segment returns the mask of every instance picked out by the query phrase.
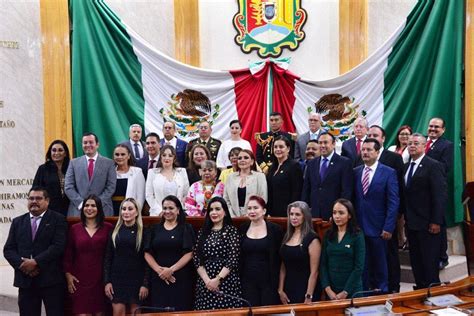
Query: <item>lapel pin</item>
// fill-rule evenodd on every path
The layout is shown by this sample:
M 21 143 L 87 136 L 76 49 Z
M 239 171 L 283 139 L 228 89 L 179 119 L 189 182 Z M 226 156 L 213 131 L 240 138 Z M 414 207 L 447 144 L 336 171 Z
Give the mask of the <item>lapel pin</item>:
M 350 244 L 346 244 L 345 247 L 347 248 L 351 248 L 351 245 Z

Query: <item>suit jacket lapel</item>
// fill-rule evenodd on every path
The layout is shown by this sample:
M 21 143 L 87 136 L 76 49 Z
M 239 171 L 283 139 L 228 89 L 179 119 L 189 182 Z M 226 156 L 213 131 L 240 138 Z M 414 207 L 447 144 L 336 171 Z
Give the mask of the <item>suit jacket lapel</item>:
M 36 241 L 38 239 L 41 233 L 44 229 L 44 227 L 49 225 L 50 212 L 48 209 L 43 215 L 40 222 L 39 226 L 38 226 L 35 238 Z M 31 228 L 30 230 L 30 237 L 31 235 Z

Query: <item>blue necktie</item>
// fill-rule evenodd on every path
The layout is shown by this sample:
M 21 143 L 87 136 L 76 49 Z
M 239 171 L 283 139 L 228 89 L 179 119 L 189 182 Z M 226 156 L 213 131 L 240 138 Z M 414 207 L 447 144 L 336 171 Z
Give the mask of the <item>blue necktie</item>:
M 140 159 L 140 155 L 138 147 L 139 146 L 138 143 L 134 143 L 134 149 L 135 157 L 137 160 Z
M 328 167 L 328 159 L 326 158 L 324 158 L 323 161 L 322 165 L 321 165 L 319 173 L 320 174 L 320 178 L 322 181 L 325 177 Z
M 414 166 L 415 166 L 415 162 L 411 162 L 406 182 L 406 187 L 408 188 L 410 185 L 413 174 Z

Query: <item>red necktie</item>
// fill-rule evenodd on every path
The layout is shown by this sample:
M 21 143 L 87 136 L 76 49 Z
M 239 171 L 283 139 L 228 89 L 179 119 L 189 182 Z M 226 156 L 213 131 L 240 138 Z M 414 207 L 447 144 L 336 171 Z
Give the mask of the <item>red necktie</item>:
M 361 140 L 359 139 L 357 139 L 356 144 L 356 150 L 358 156 L 360 154 L 361 146 Z
M 426 144 L 425 150 L 425 154 L 427 154 L 429 151 L 431 147 L 432 141 L 430 138 Z
M 90 181 L 93 175 L 94 167 L 94 159 L 89 159 L 88 168 L 88 173 L 89 179 Z

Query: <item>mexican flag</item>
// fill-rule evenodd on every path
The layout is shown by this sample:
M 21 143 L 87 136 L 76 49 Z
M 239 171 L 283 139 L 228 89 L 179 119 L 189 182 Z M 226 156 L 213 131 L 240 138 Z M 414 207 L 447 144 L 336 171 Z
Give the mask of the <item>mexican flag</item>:
M 463 214 L 459 199 L 463 181 L 460 141 L 462 128 L 461 119 L 462 105 L 463 33 L 464 9 L 462 1 L 436 1 L 420 0 L 402 25 L 383 45 L 362 63 L 347 73 L 327 81 L 313 81 L 288 71 L 288 60 L 268 60 L 254 63 L 245 69 L 226 71 L 206 70 L 183 64 L 157 51 L 116 16 L 103 0 L 71 0 L 72 34 L 72 105 L 75 151 L 76 155 L 82 154 L 81 139 L 82 132 L 91 131 L 99 136 L 101 154 L 111 156 L 115 144 L 128 138 L 128 126 L 136 122 L 145 127 L 145 132 L 157 132 L 161 134 L 163 122 L 169 120 L 176 123 L 180 138 L 188 140 L 197 137 L 197 125 L 202 120 L 210 121 L 213 128 L 213 136 L 224 140 L 230 137 L 228 125 L 232 119 L 240 119 L 243 124 L 242 137 L 254 143 L 254 133 L 268 130 L 268 116 L 271 111 L 282 112 L 284 119 L 284 130 L 300 134 L 306 132 L 308 112 L 320 111 L 324 119 L 324 127 L 343 140 L 351 136 L 351 125 L 358 116 L 365 116 L 370 123 L 383 126 L 387 132 L 386 146 L 393 144 L 398 127 L 405 124 L 410 125 L 414 131 L 426 134 L 429 118 L 436 116 L 446 120 L 446 137 L 455 143 L 454 170 L 449 174 L 452 201 L 447 223 L 462 222 Z M 311 40 L 311 35 L 307 33 L 307 40 Z

